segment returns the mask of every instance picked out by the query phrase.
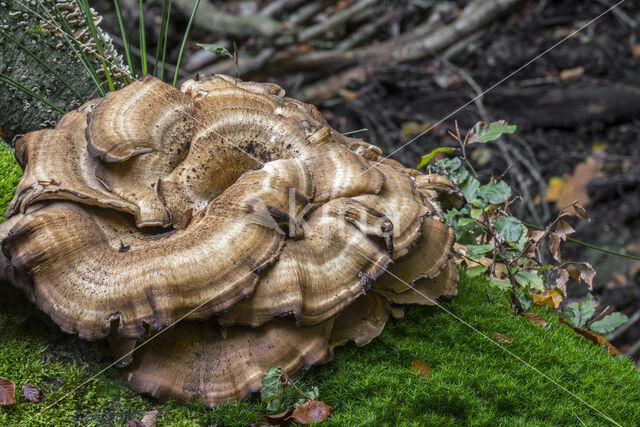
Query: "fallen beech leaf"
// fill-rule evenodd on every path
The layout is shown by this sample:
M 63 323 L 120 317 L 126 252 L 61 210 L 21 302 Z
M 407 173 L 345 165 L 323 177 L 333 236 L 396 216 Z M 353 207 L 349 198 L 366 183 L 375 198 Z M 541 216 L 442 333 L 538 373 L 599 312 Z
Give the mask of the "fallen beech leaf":
M 323 402 L 314 400 L 308 400 L 308 401 L 297 407 L 292 415 L 294 419 L 302 424 L 321 423 L 330 415 L 332 408 L 331 406 L 327 405 Z
M 560 74 L 560 79 L 563 81 L 572 80 L 581 77 L 584 73 L 584 67 L 580 66 L 575 68 L 562 70 Z
M 567 322 L 564 319 L 560 318 L 559 319 L 560 322 L 569 326 L 576 332 L 583 336 L 594 343 L 594 344 L 607 346 L 609 354 L 615 355 L 619 353 L 619 350 L 610 343 L 603 337 L 599 335 L 577 327 Z
M 420 360 L 413 360 L 412 365 L 412 371 L 420 377 L 424 378 L 425 377 L 430 377 L 432 373 L 430 368 L 429 367 L 424 361 Z
M 562 297 L 557 290 L 550 290 L 543 294 L 532 293 L 533 304 L 539 306 L 548 306 L 557 309 L 562 301 Z M 568 276 L 566 270 L 562 270 Z M 557 286 L 557 280 L 556 283 Z
M 16 403 L 15 396 L 15 383 L 4 377 L 0 377 L 0 406 L 12 405 Z
M 565 221 L 560 220 L 557 224 L 556 226 L 555 233 L 565 242 L 567 238 L 575 233 L 575 230 Z
M 28 401 L 36 403 L 40 401 L 39 391 L 38 390 L 34 385 L 30 384 L 27 384 L 23 386 L 23 394 L 24 396 Z
M 557 262 L 561 262 L 561 258 L 560 243 L 561 239 L 556 233 L 549 235 L 549 249 L 553 257 Z
M 596 274 L 596 273 L 591 264 L 585 262 L 581 264 L 580 273 L 580 277 L 588 286 L 590 291 L 592 289 L 593 285 L 593 280 Z
M 567 291 L 566 286 L 570 276 L 570 274 L 567 270 L 563 269 L 559 269 L 557 273 L 556 278 L 555 284 L 557 288 L 561 290 L 563 294 L 567 295 Z M 558 305 L 562 301 L 562 297 L 558 294 L 559 300 Z M 557 308 L 557 306 L 554 306 L 554 308 Z
M 547 322 L 541 317 L 538 314 L 530 312 L 528 312 L 524 314 L 526 318 L 533 323 L 534 323 L 545 328 L 550 324 Z
M 509 344 L 513 342 L 515 340 L 512 338 L 510 338 L 504 335 L 497 332 L 494 332 L 494 334 L 498 341 L 503 342 L 501 343 Z
M 290 425 L 293 420 L 292 416 L 293 412 L 291 408 L 287 410 L 278 414 L 271 415 L 267 414 L 262 414 L 261 418 L 270 425 L 286 426 Z

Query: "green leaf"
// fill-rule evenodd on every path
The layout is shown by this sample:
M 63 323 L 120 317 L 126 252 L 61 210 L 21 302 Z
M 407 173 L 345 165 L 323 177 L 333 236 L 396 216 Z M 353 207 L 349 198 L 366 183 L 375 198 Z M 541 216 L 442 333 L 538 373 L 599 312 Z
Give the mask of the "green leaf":
M 498 181 L 500 182 L 486 184 L 480 187 L 478 191 L 478 197 L 492 204 L 501 204 L 505 202 L 507 198 L 511 196 L 512 191 L 510 186 L 504 181 Z
M 529 287 L 537 290 L 544 291 L 544 283 L 541 277 L 534 273 L 521 271 L 516 273 L 515 278 L 520 285 L 524 287 Z
M 474 143 L 484 143 L 496 140 L 503 134 L 511 134 L 515 132 L 517 127 L 514 125 L 509 125 L 503 121 L 497 121 L 487 124 L 483 122 L 478 122 L 474 127 L 475 133 L 468 142 L 469 144 Z
M 495 223 L 495 228 L 499 235 L 509 242 L 517 242 L 520 238 L 524 229 L 523 224 L 519 220 L 514 217 L 510 216 L 501 216 Z
M 566 307 L 565 308 L 562 313 L 564 318 L 575 326 L 582 328 L 586 325 L 587 321 L 593 316 L 597 304 L 593 302 L 593 297 L 589 292 L 582 302 L 576 302 Z
M 613 331 L 623 324 L 628 320 L 627 316 L 619 312 L 615 312 L 610 314 L 599 320 L 592 323 L 589 328 L 594 332 L 601 335 L 607 334 Z
M 467 267 L 466 273 L 468 277 L 473 278 L 480 276 L 485 273 L 488 269 L 488 267 L 483 265 L 480 265 L 468 268 Z
M 463 193 L 467 201 L 473 201 L 476 197 L 478 190 L 480 186 L 480 182 L 474 177 L 469 175 L 459 187 Z
M 484 210 L 479 208 L 472 208 L 470 212 L 470 215 L 472 219 L 478 219 L 483 214 Z
M 267 403 L 267 409 L 270 411 L 274 411 L 278 409 L 282 400 L 284 393 L 284 388 L 281 379 L 284 373 L 279 367 L 268 367 L 267 373 L 262 378 L 261 401 Z
M 512 286 L 507 281 L 498 279 L 492 279 L 490 282 L 491 285 L 498 287 L 502 289 L 508 289 Z
M 444 213 L 445 221 L 447 225 L 452 225 L 456 224 L 456 216 L 460 216 L 469 214 L 469 210 L 466 208 L 461 209 L 463 210 L 459 210 L 455 208 L 452 209 Z M 459 219 L 462 220 L 463 218 Z
M 213 44 L 196 43 L 196 45 L 209 51 L 217 55 L 218 56 L 225 57 L 223 56 L 233 57 L 233 56 L 227 49 L 220 45 L 214 44 Z
M 451 154 L 454 150 L 454 148 L 446 147 L 441 147 L 433 150 L 429 153 L 427 154 L 422 156 L 416 168 L 419 169 L 427 165 L 434 157 L 437 153 L 442 153 Z
M 517 293 L 517 297 L 521 305 L 524 310 L 528 310 L 531 306 L 533 302 L 531 295 L 527 292 L 521 291 Z
M 493 250 L 493 246 L 489 244 L 484 244 L 486 245 L 468 245 L 467 248 L 467 256 L 474 259 L 479 258 L 484 255 L 492 251 Z

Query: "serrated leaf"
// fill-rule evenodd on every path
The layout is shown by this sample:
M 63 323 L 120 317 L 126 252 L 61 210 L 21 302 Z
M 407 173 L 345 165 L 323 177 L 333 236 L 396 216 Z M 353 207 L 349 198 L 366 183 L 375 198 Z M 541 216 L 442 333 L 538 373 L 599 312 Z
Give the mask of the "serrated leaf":
M 217 55 L 218 56 L 220 56 L 225 57 L 223 56 L 233 57 L 233 56 L 227 49 L 222 46 L 216 44 L 212 44 L 196 43 L 196 45 L 213 53 Z
M 510 216 L 502 216 L 495 222 L 495 226 L 496 230 L 500 236 L 509 242 L 517 242 L 520 238 L 524 229 L 523 224 L 519 220 L 514 217 Z
M 450 154 L 455 150 L 454 148 L 446 147 L 441 147 L 433 150 L 429 153 L 421 157 L 420 161 L 416 167 L 418 169 L 419 169 L 425 166 L 434 158 L 437 153 L 443 153 Z
M 593 322 L 589 327 L 592 331 L 598 334 L 607 334 L 613 331 L 623 324 L 628 320 L 627 316 L 623 314 L 618 312 L 614 312 L 606 316 L 600 320 Z
M 529 287 L 536 290 L 543 291 L 544 289 L 544 284 L 542 278 L 532 272 L 519 271 L 521 272 L 516 273 L 515 278 L 518 283 L 524 287 L 530 286 Z
M 484 143 L 496 140 L 497 139 L 504 134 L 512 134 L 516 131 L 517 127 L 516 125 L 510 125 L 501 120 L 501 121 L 492 122 L 488 124 L 483 122 L 478 122 L 474 127 L 474 135 L 469 139 L 468 143 Z
M 498 181 L 500 182 L 486 184 L 481 186 L 478 191 L 478 197 L 492 204 L 502 204 L 510 197 L 512 192 L 511 188 L 507 183 L 503 181 Z
M 582 302 L 576 302 L 566 307 L 565 308 L 562 313 L 564 318 L 576 327 L 583 328 L 591 317 L 593 316 L 597 304 L 593 302 L 593 297 L 589 292 Z
M 279 367 L 268 367 L 267 373 L 262 378 L 261 400 L 268 404 L 267 409 L 271 411 L 277 410 L 283 397 L 284 389 L 281 379 L 284 373 Z

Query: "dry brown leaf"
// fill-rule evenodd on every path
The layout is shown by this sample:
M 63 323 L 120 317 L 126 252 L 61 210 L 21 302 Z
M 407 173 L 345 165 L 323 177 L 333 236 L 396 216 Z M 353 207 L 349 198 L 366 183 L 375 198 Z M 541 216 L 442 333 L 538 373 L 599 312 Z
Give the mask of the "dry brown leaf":
M 338 92 L 342 97 L 348 100 L 354 100 L 358 98 L 360 94 L 356 91 L 345 89 L 340 89 Z
M 577 216 L 586 221 L 590 221 L 590 218 L 586 210 L 583 206 L 579 204 L 575 204 L 573 207 L 577 215 Z
M 573 330 L 586 338 L 594 343 L 598 345 L 604 345 L 608 347 L 608 352 L 613 355 L 618 354 L 619 350 L 610 343 L 603 337 L 599 335 L 583 329 L 575 326 L 567 322 L 564 319 L 560 318 L 559 319 L 560 322 L 565 324 L 572 328 Z
M 429 367 L 424 361 L 420 360 L 413 360 L 412 365 L 412 371 L 420 377 L 424 378 L 425 377 L 430 377 L 432 373 L 431 369 Z
M 515 340 L 512 338 L 510 338 L 504 335 L 497 332 L 494 332 L 494 334 L 497 340 L 501 342 L 501 343 L 508 344 L 512 343 Z
M 332 407 L 320 401 L 312 400 L 308 400 L 308 401 L 297 407 L 292 415 L 294 419 L 302 424 L 321 423 L 331 414 Z
M 23 386 L 23 395 L 28 401 L 36 403 L 40 401 L 39 391 L 38 390 L 34 385 L 30 384 L 27 384 Z
M 575 265 L 571 264 L 570 264 L 565 267 L 569 274 L 569 278 L 574 282 L 579 283 L 580 281 L 580 272 Z
M 588 286 L 590 290 L 592 289 L 593 285 L 593 280 L 596 274 L 596 272 L 593 268 L 591 264 L 585 262 L 581 264 L 580 273 L 580 279 L 582 279 Z
M 531 294 L 534 305 L 541 306 L 548 306 L 557 309 L 562 301 L 562 297 L 560 293 L 556 290 L 548 290 L 546 293 L 542 294 L 533 293 Z M 565 272 L 568 276 L 567 270 L 560 270 Z
M 559 269 L 557 272 L 555 284 L 557 288 L 561 290 L 564 295 L 568 294 L 567 293 L 567 289 L 566 286 L 570 276 L 570 274 L 567 270 L 563 269 Z M 561 302 L 562 298 L 563 297 L 559 296 Z
M 549 323 L 545 321 L 542 317 L 535 313 L 529 312 L 525 313 L 526 318 L 533 323 L 545 328 L 550 325 L 549 324 Z
M 563 241 L 566 241 L 567 237 L 569 237 L 575 233 L 575 230 L 565 221 L 562 220 L 557 223 L 556 227 L 555 232 Z
M 576 79 L 580 77 L 584 74 L 584 67 L 580 66 L 575 68 L 562 70 L 560 74 L 560 79 L 563 81 L 571 80 Z
M 12 405 L 16 403 L 15 396 L 15 383 L 4 377 L 0 377 L 0 406 Z
M 549 249 L 553 257 L 557 262 L 561 262 L 561 258 L 560 243 L 561 239 L 558 235 L 554 233 L 549 236 Z
M 293 409 L 289 409 L 281 413 L 272 415 L 266 414 L 262 415 L 261 418 L 270 425 L 287 426 L 291 425 L 292 419 Z
M 128 427 L 156 427 L 158 412 L 157 410 L 152 410 L 145 413 L 142 420 L 134 419 L 128 421 Z
M 588 158 L 586 162 L 579 163 L 575 168 L 573 174 L 566 175 L 562 178 L 554 177 L 550 179 L 546 195 L 547 202 L 556 202 L 557 209 L 562 209 L 576 201 L 582 205 L 588 204 L 590 200 L 587 189 L 588 184 L 597 176 L 602 167 L 602 162 L 592 158 Z

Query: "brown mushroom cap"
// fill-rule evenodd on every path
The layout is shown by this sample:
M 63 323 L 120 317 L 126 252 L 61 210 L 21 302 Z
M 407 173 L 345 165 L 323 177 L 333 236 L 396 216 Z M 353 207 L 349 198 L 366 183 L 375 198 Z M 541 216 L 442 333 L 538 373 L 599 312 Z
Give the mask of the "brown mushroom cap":
M 414 179 L 418 190 L 428 197 L 432 197 L 438 200 L 444 210 L 449 210 L 454 208 L 459 209 L 464 205 L 464 197 L 460 190 L 452 183 L 441 175 L 433 174 L 415 174 Z
M 66 203 L 53 203 L 26 216 L 14 226 L 3 242 L 3 249 L 13 268 L 29 276 L 37 305 L 65 330 L 91 339 L 102 338 L 108 333 L 111 319 L 120 318 L 120 335 L 135 338 L 144 334 L 143 322 L 155 329 L 162 327 L 195 307 L 202 306 L 194 316 L 203 317 L 229 308 L 239 300 L 252 292 L 261 270 L 276 260 L 285 234 L 277 225 L 288 206 L 290 187 L 308 197 L 311 190 L 310 178 L 304 164 L 294 159 L 271 162 L 260 170 L 245 174 L 232 186 L 208 205 L 185 229 L 157 236 L 145 236 L 125 217 Z
M 392 229 L 390 221 L 380 213 L 349 198 L 341 198 L 330 201 L 314 212 L 302 226 L 305 238 L 294 241 L 288 241 L 276 265 L 269 270 L 260 281 L 254 294 L 246 300 L 239 302 L 230 311 L 219 316 L 219 321 L 225 324 L 244 324 L 257 326 L 277 316 L 292 313 L 301 325 L 312 325 L 326 320 L 342 310 L 367 289 L 391 261 L 388 253 L 369 237 L 384 237 L 389 235 Z
M 224 402 L 244 399 L 252 392 L 260 389 L 262 377 L 270 366 L 280 367 L 291 377 L 295 377 L 312 365 L 326 361 L 332 357 L 328 342 L 333 320 L 307 327 L 299 327 L 290 321 L 279 319 L 271 322 L 260 328 L 254 328 L 238 326 L 222 328 L 211 321 L 203 322 L 184 322 L 154 338 L 135 352 L 134 363 L 127 368 L 126 381 L 131 388 L 139 392 L 148 393 L 159 399 L 174 399 L 181 401 L 200 399 L 210 406 Z
M 375 292 L 367 292 L 361 296 L 352 304 L 343 311 L 336 317 L 333 330 L 330 339 L 330 344 L 335 347 L 345 344 L 350 341 L 354 341 L 356 345 L 360 347 L 365 345 L 378 336 L 382 332 L 391 312 L 390 304 L 382 297 Z

